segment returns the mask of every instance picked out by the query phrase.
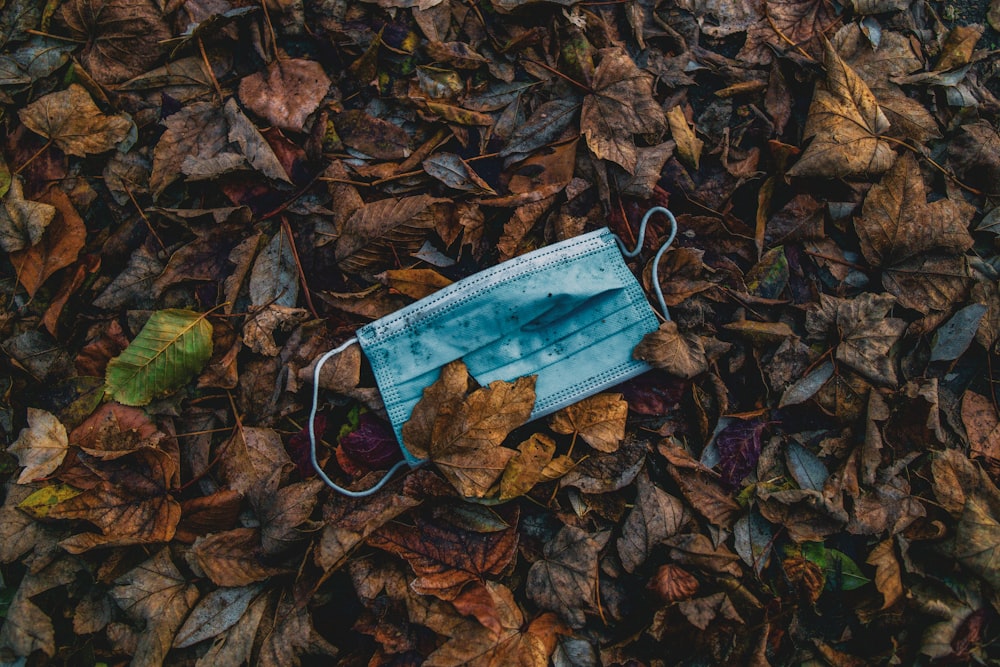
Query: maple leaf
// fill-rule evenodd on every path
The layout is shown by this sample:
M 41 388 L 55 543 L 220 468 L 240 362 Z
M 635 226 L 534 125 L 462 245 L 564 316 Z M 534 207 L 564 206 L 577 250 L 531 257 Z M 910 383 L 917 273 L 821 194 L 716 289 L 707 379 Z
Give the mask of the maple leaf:
M 71 84 L 66 90 L 48 94 L 19 111 L 19 118 L 31 130 L 45 137 L 67 153 L 81 157 L 110 150 L 127 139 L 130 133 L 135 131 L 134 123 L 125 115 L 108 116 L 102 113 L 86 90 L 78 84 Z
M 661 133 L 666 127 L 663 111 L 652 97 L 652 75 L 637 68 L 634 62 L 625 50 L 617 46 L 600 50 L 600 62 L 595 72 L 592 85 L 593 93 L 584 99 L 581 118 L 581 129 L 589 147 L 596 157 L 609 160 L 618 164 L 631 174 L 635 173 L 638 162 L 638 154 L 633 135 Z
M 169 548 L 163 548 L 153 556 L 116 580 L 111 592 L 112 598 L 134 621 L 144 623 L 132 661 L 133 665 L 160 665 L 172 646 L 175 635 L 199 597 L 198 587 L 187 582 L 172 560 Z
M 883 284 L 903 305 L 924 312 L 950 309 L 966 285 L 964 265 L 961 259 L 952 259 L 942 255 L 956 255 L 970 249 L 974 241 L 967 228 L 973 212 L 971 206 L 946 198 L 928 205 L 923 181 L 915 157 L 908 153 L 897 160 L 879 184 L 873 185 L 865 199 L 861 216 L 854 220 L 864 256 L 872 264 L 884 268 Z
M 801 157 L 787 173 L 791 176 L 815 176 L 831 178 L 860 177 L 880 174 L 891 166 L 896 156 L 888 143 L 878 137 L 889 128 L 889 122 L 871 91 L 861 78 L 841 59 L 830 42 L 824 39 L 824 64 L 827 70 L 826 82 L 817 84 L 804 129 L 804 136 L 813 139 Z
M 633 353 L 635 357 L 680 378 L 690 379 L 707 371 L 708 367 L 703 343 L 697 335 L 680 333 L 675 321 L 666 321 L 660 325 L 659 329 L 646 335 L 636 347 Z
M 516 526 L 495 532 L 479 533 L 464 530 L 443 522 L 434 522 L 418 519 L 413 527 L 396 524 L 383 527 L 368 539 L 369 544 L 400 556 L 407 560 L 418 578 L 411 584 L 414 589 L 423 594 L 432 594 L 444 599 L 453 599 L 467 583 L 486 580 L 488 575 L 497 576 L 505 570 L 515 555 L 518 539 Z
M 611 452 L 617 450 L 620 443 L 625 436 L 625 424 L 629 405 L 623 400 L 621 394 L 603 393 L 586 398 L 555 413 L 550 419 L 550 427 L 557 433 L 582 437 L 585 442 L 598 451 Z
M 557 612 L 572 627 L 582 627 L 586 621 L 585 612 L 596 610 L 599 544 L 592 536 L 579 528 L 567 525 L 562 527 L 551 541 L 546 542 L 543 551 L 544 557 L 533 564 L 528 573 L 526 585 L 529 598 L 542 608 Z
M 101 534 L 83 533 L 64 539 L 61 545 L 72 553 L 79 553 L 100 546 L 112 546 L 166 542 L 172 538 L 181 515 L 180 504 L 169 494 L 178 482 L 179 471 L 176 459 L 164 452 L 147 446 L 110 461 L 92 459 L 86 454 L 79 454 L 80 459 L 101 479 L 97 485 L 72 498 L 59 503 L 50 509 L 48 518 L 87 520 L 101 530 Z
M 46 228 L 56 216 L 56 208 L 49 204 L 24 199 L 22 180 L 18 177 L 14 177 L 0 207 L 0 248 L 8 252 L 13 252 L 34 246 L 41 241 Z
M 59 7 L 58 17 L 69 29 L 72 38 L 86 45 L 81 55 L 81 59 L 89 74 L 104 84 L 120 82 L 144 72 L 159 59 L 162 49 L 161 43 L 170 38 L 171 34 L 161 10 L 152 0 L 70 0 Z
M 632 572 L 646 560 L 654 547 L 678 531 L 687 518 L 687 514 L 680 500 L 659 488 L 649 478 L 648 473 L 643 473 L 637 479 L 637 494 L 633 508 L 626 519 L 622 529 L 622 535 L 617 542 L 617 548 L 626 571 Z
M 8 452 L 17 456 L 20 463 L 24 468 L 18 478 L 17 483 L 25 483 L 46 477 L 56 470 L 66 455 L 69 442 L 65 427 L 56 417 L 47 411 L 28 407 L 27 414 L 28 426 L 22 430 L 17 440 L 8 448 Z
M 850 300 L 821 294 L 819 307 L 807 313 L 806 328 L 815 333 L 825 333 L 833 329 L 839 341 L 836 350 L 836 358 L 864 375 L 872 381 L 892 386 L 898 383 L 894 362 L 889 352 L 902 335 L 906 325 L 902 319 L 887 316 L 896 301 L 894 296 L 866 293 Z
M 282 58 L 274 60 L 264 71 L 256 72 L 242 79 L 239 86 L 239 98 L 248 109 L 278 127 L 296 132 L 302 132 L 307 117 L 316 110 L 329 89 L 331 82 L 320 63 L 311 60 Z

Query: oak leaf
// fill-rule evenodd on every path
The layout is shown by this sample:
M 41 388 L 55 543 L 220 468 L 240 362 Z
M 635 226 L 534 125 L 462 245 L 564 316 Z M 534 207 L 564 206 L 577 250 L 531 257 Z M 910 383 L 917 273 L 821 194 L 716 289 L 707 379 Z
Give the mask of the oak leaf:
M 600 50 L 601 61 L 595 72 L 592 85 L 593 93 L 584 99 L 581 118 L 581 129 L 589 147 L 596 157 L 609 160 L 618 164 L 631 174 L 635 173 L 638 161 L 638 154 L 634 139 L 635 134 L 653 134 L 663 132 L 666 127 L 663 111 L 652 95 L 652 75 L 639 69 L 625 50 L 618 46 Z
M 840 58 L 831 44 L 824 39 L 824 64 L 827 70 L 827 81 L 817 84 L 804 129 L 804 137 L 813 139 L 801 157 L 787 173 L 791 176 L 814 176 L 830 178 L 865 177 L 882 173 L 892 165 L 895 155 L 888 143 L 878 137 L 889 129 L 889 122 L 871 91 L 861 78 Z
M 586 398 L 555 413 L 550 419 L 550 427 L 557 433 L 581 437 L 585 442 L 598 451 L 609 453 L 617 450 L 625 435 L 625 426 L 628 410 L 628 403 L 623 400 L 621 394 L 611 393 L 603 393 Z
M 624 568 L 629 572 L 634 572 L 648 557 L 653 548 L 678 531 L 687 518 L 687 514 L 680 500 L 655 485 L 646 472 L 637 478 L 637 493 L 633 508 L 626 519 L 622 529 L 622 535 L 618 540 L 616 545 Z
M 0 248 L 7 252 L 13 252 L 32 247 L 40 242 L 47 227 L 55 217 L 57 212 L 55 207 L 49 204 L 25 199 L 23 195 L 23 187 L 21 179 L 15 176 L 10 182 L 10 186 L 0 205 Z
M 67 90 L 51 93 L 40 98 L 19 111 L 20 120 L 34 132 L 47 138 L 66 153 L 81 157 L 110 150 L 126 140 L 135 129 L 131 119 L 124 115 L 106 115 L 102 113 L 86 90 L 78 84 L 71 84 Z
M 264 71 L 259 71 L 242 79 L 239 86 L 239 98 L 247 108 L 279 128 L 302 133 L 307 117 L 318 108 L 332 83 L 320 63 L 312 60 L 283 58 L 272 61 Z
M 187 581 L 172 561 L 169 548 L 163 548 L 152 557 L 117 579 L 111 591 L 112 598 L 134 621 L 145 624 L 140 636 L 131 665 L 160 665 L 173 644 L 175 635 L 199 597 L 198 587 Z
M 46 477 L 56 470 L 66 455 L 69 443 L 65 426 L 52 414 L 44 410 L 28 407 L 27 412 L 28 426 L 22 430 L 17 440 L 8 448 L 8 452 L 17 456 L 20 464 L 24 467 L 17 480 L 19 484 L 33 481 Z
M 678 377 L 690 379 L 707 371 L 708 365 L 703 343 L 697 335 L 680 333 L 675 321 L 667 321 L 662 323 L 657 331 L 647 334 L 634 350 L 633 356 Z
M 558 613 L 570 626 L 578 628 L 585 624 L 587 612 L 596 611 L 599 543 L 589 534 L 577 527 L 567 525 L 562 527 L 553 539 L 545 543 L 542 559 L 535 562 L 528 572 L 526 584 L 528 597 L 540 607 Z
M 440 521 L 430 521 L 417 518 L 413 527 L 396 524 L 384 526 L 368 539 L 369 544 L 395 554 L 407 560 L 417 577 L 411 586 L 420 593 L 434 595 L 444 599 L 452 599 L 470 582 L 484 582 L 488 576 L 499 576 L 508 566 L 515 555 L 518 541 L 516 526 L 490 533 L 481 533 L 464 530 Z

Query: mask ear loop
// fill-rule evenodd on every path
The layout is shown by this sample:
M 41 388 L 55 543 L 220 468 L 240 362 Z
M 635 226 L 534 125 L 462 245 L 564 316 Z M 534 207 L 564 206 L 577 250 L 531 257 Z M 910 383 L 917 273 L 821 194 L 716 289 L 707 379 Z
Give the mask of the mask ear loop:
M 631 251 L 627 250 L 623 242 L 619 237 L 615 236 L 619 249 L 626 258 L 633 258 L 641 252 L 648 222 L 651 216 L 656 213 L 663 213 L 669 219 L 671 226 L 671 232 L 654 257 L 652 269 L 652 283 L 662 313 L 667 322 L 671 319 L 661 288 L 658 275 L 658 268 L 661 259 L 676 237 L 678 230 L 677 222 L 673 214 L 666 207 L 658 206 L 648 210 L 642 219 L 638 233 L 637 247 Z
M 325 353 L 317 362 L 313 375 L 313 393 L 311 410 L 308 421 L 311 462 L 319 477 L 330 487 L 341 494 L 351 497 L 363 497 L 373 494 L 383 487 L 400 468 L 408 465 L 405 459 L 400 461 L 390 468 L 383 478 L 376 484 L 368 489 L 360 491 L 352 491 L 338 485 L 322 470 L 317 458 L 317 443 L 315 433 L 315 420 L 318 409 L 320 383 L 319 380 L 322 367 L 329 359 L 345 350 L 351 345 L 358 342 L 357 338 L 351 338 L 338 347 Z

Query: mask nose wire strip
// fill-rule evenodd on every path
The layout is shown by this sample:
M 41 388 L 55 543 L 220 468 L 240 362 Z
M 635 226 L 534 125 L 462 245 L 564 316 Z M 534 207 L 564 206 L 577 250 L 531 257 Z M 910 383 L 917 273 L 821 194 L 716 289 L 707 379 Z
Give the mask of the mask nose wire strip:
M 654 213 L 663 213 L 669 219 L 671 226 L 670 235 L 660 248 L 654 258 L 652 270 L 652 284 L 657 297 L 661 312 L 665 319 L 669 321 L 670 317 L 661 288 L 658 275 L 658 269 L 660 261 L 666 250 L 670 247 L 676 236 L 678 229 L 677 222 L 673 214 L 666 207 L 659 206 L 649 209 L 644 215 L 640 224 L 636 248 L 631 251 L 627 250 L 622 240 L 616 234 L 615 238 L 620 250 L 625 257 L 632 258 L 638 255 L 642 249 L 648 221 Z
M 357 338 L 351 338 L 338 347 L 325 353 L 317 362 L 313 375 L 313 393 L 311 410 L 308 421 L 311 462 L 318 475 L 326 484 L 339 493 L 351 497 L 364 497 L 374 493 L 384 486 L 399 469 L 407 465 L 407 461 L 404 459 L 395 464 L 378 483 L 368 489 L 360 491 L 352 491 L 342 487 L 333 482 L 322 469 L 318 462 L 317 455 L 317 445 L 315 433 L 315 419 L 318 409 L 319 391 L 320 387 L 319 383 L 320 373 L 323 366 L 330 358 L 342 352 L 351 345 L 358 342 Z

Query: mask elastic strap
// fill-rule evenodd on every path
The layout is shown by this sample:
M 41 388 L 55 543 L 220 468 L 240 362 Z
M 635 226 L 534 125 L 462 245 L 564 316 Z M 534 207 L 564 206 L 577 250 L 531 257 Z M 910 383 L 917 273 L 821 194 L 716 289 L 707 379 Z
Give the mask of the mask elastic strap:
M 678 229 L 677 222 L 673 214 L 666 207 L 658 206 L 648 210 L 643 217 L 639 228 L 636 248 L 631 251 L 627 250 L 623 242 L 617 235 L 615 236 L 619 249 L 625 257 L 632 258 L 638 255 L 642 249 L 648 221 L 654 213 L 663 213 L 669 219 L 671 226 L 671 232 L 654 257 L 652 269 L 652 283 L 662 314 L 667 321 L 671 319 L 661 288 L 658 275 L 658 267 L 661 259 L 676 237 Z
M 315 420 L 318 409 L 320 382 L 320 373 L 323 366 L 330 358 L 340 353 L 353 344 L 358 342 L 358 338 L 351 338 L 338 347 L 325 353 L 317 362 L 313 374 L 313 390 L 312 405 L 308 423 L 311 462 L 318 475 L 328 486 L 344 495 L 352 497 L 363 497 L 373 494 L 383 487 L 398 470 L 408 464 L 405 458 L 392 466 L 382 479 L 371 488 L 361 491 L 352 491 L 338 485 L 322 470 L 317 458 L 317 443 L 315 433 Z

